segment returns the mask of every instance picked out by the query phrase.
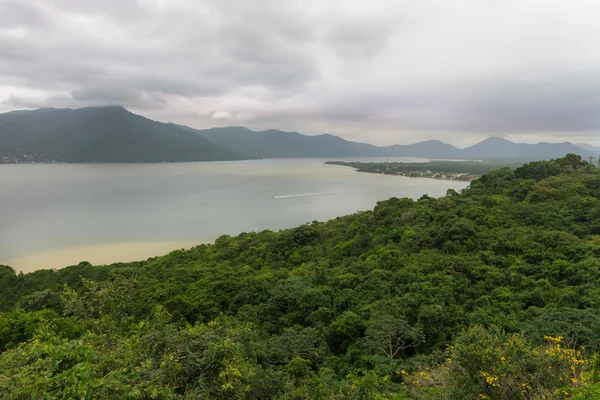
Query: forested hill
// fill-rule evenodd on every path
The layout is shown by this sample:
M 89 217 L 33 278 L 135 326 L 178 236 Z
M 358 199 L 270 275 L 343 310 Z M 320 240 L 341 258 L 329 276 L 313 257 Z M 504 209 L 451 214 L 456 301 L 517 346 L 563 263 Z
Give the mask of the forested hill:
M 193 131 L 219 146 L 249 157 L 272 158 L 319 157 L 385 156 L 385 151 L 381 148 L 369 144 L 347 141 L 339 137 L 327 134 L 314 136 L 303 135 L 299 133 L 276 130 L 270 130 L 255 132 L 243 127 L 226 127 Z
M 157 122 L 132 113 L 122 107 L 116 106 L 92 107 L 77 109 L 42 109 L 30 111 L 17 111 L 0 114 L 0 163 L 63 162 L 86 163 L 133 162 L 172 162 L 195 161 L 236 160 L 243 158 L 234 152 L 220 147 L 204 138 L 185 129 L 174 125 Z
M 197 133 L 221 147 L 249 157 L 272 158 L 305 157 L 322 157 L 326 158 L 337 157 L 412 157 L 454 159 L 481 159 L 538 160 L 562 157 L 569 153 L 578 154 L 585 157 L 597 157 L 597 152 L 593 146 L 582 144 L 581 147 L 568 142 L 564 143 L 540 143 L 534 144 L 514 143 L 501 137 L 491 137 L 463 150 L 437 140 L 431 140 L 405 145 L 379 146 L 349 141 L 330 134 L 309 136 L 294 132 L 271 130 L 257 132 L 243 127 L 223 127 L 203 130 L 187 129 Z
M 0 268 L 0 399 L 43 398 L 340 399 L 600 399 L 600 170 L 574 155 L 548 162 L 530 163 L 514 170 L 505 167 L 478 178 L 462 194 L 451 190 L 439 200 L 425 195 L 417 201 L 393 198 L 378 203 L 373 210 L 277 232 L 268 231 L 221 237 L 214 243 L 140 262 L 94 267 L 85 263 L 59 270 L 17 275 L 8 267 Z
M 157 122 L 131 112 L 120 106 L 108 106 L 73 109 L 57 109 L 51 108 L 15 111 L 0 114 L 0 163 L 48 163 L 52 162 L 83 163 L 100 163 L 177 162 L 302 157 L 413 157 L 455 159 L 492 159 L 535 160 L 561 157 L 569 153 L 578 154 L 584 157 L 597 157 L 597 151 L 593 146 L 582 144 L 578 146 L 571 143 L 545 143 L 529 144 L 515 143 L 499 137 L 492 137 L 465 149 L 460 149 L 435 139 L 407 145 L 379 146 L 349 141 L 337 136 L 326 134 L 312 136 L 272 129 L 258 132 L 242 127 L 227 127 L 199 130 L 175 124 Z

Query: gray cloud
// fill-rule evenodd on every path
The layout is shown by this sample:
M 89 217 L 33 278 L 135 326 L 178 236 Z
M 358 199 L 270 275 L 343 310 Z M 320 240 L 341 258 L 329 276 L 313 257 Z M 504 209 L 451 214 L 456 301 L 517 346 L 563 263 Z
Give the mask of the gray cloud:
M 30 29 L 39 29 L 51 27 L 51 22 L 47 19 L 41 11 L 35 7 L 23 1 L 9 0 L 3 0 L 0 4 L 2 4 L 2 13 L 0 13 L 0 29 L 4 30 L 13 28 L 26 27 Z
M 586 138 L 599 144 L 600 57 L 595 38 L 600 36 L 600 28 L 595 20 L 600 5 L 590 0 L 543 0 L 495 2 L 461 0 L 448 4 L 432 0 L 317 1 L 263 0 L 249 2 L 238 0 L 105 0 L 0 0 L 0 98 L 2 110 L 48 106 L 71 107 L 119 103 L 148 116 L 203 127 L 243 120 L 251 127 L 291 129 L 311 133 L 334 132 L 356 140 L 384 143 L 409 142 L 428 137 L 469 141 L 493 134 L 528 138 Z
M 32 97 L 24 98 L 16 95 L 11 95 L 0 103 L 11 108 L 23 108 L 32 109 L 50 107 L 54 107 L 58 108 L 65 107 L 76 107 L 79 103 L 75 101 L 68 95 L 58 95 L 40 98 L 30 98 Z
M 393 29 L 393 24 L 389 21 L 387 17 L 383 16 L 377 20 L 361 21 L 347 21 L 334 25 L 328 35 L 326 36 L 325 41 L 335 53 L 343 57 L 347 57 L 355 59 L 370 59 L 378 54 L 385 45 Z

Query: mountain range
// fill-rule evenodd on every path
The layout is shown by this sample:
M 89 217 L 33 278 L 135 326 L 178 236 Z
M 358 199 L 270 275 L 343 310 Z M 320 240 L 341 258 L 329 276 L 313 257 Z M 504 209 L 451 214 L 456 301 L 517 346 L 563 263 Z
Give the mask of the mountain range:
M 584 143 L 545 143 L 531 144 L 515 143 L 499 137 L 492 137 L 472 146 L 462 149 L 437 140 L 426 141 L 408 145 L 378 146 L 350 141 L 328 134 L 309 136 L 294 132 L 271 130 L 257 132 L 243 127 L 229 127 L 200 130 L 174 124 L 157 122 L 132 113 L 120 106 L 73 109 L 55 109 L 49 108 L 30 111 L 16 111 L 0 114 L 0 163 L 22 162 L 163 162 L 208 161 L 265 158 L 319 157 L 324 158 L 351 157 L 411 157 L 457 159 L 544 159 L 561 157 L 571 152 L 585 156 L 598 156 L 600 149 Z
M 120 162 L 165 162 L 234 160 L 243 158 L 233 152 L 219 147 L 200 135 L 172 124 L 160 123 L 132 113 L 119 106 L 74 109 L 40 109 L 32 111 L 14 111 L 0 115 L 0 161 L 9 162 L 95 162 L 99 163 Z
M 559 143 L 548 143 L 544 142 L 535 144 L 515 143 L 499 137 L 490 137 L 472 146 L 462 149 L 438 140 L 430 140 L 408 145 L 377 146 L 350 141 L 328 134 L 308 136 L 295 132 L 272 130 L 256 132 L 243 127 L 225 127 L 195 131 L 219 146 L 230 150 L 242 155 L 263 158 L 310 157 L 412 157 L 448 159 L 509 159 L 530 160 L 556 158 L 572 153 L 584 156 L 598 156 L 600 149 L 590 145 L 576 145 L 569 142 Z

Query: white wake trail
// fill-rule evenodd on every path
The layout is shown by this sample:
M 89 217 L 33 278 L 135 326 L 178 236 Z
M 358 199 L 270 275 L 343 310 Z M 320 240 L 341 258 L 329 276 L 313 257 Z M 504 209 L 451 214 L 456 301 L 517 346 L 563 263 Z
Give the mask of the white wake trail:
M 327 192 L 307 193 L 296 194 L 284 195 L 278 195 L 272 196 L 273 199 L 277 199 L 290 198 L 300 197 L 317 196 L 334 194 L 347 193 L 347 191 L 330 191 L 332 192 Z

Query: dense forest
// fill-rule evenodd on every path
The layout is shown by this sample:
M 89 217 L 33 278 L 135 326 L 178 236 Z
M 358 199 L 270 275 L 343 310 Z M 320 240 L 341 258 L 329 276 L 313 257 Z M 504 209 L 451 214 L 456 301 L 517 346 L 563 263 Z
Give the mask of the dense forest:
M 451 190 L 439 200 L 423 195 L 418 201 L 394 198 L 377 203 L 373 210 L 277 232 L 268 231 L 221 237 L 212 245 L 203 245 L 140 262 L 93 266 L 86 262 L 56 271 L 17 274 L 8 266 L 0 267 L 0 399 L 100 398 L 223 399 L 600 399 L 600 170 L 573 154 L 564 158 L 530 163 L 516 169 L 500 168 L 473 181 L 462 193 Z
M 124 163 L 157 162 L 180 162 L 234 160 L 248 158 L 219 147 L 210 141 L 191 131 L 175 125 L 157 122 L 132 113 L 120 106 L 76 108 L 74 109 L 58 109 L 50 108 L 15 111 L 0 114 L 0 164 L 9 163 Z

